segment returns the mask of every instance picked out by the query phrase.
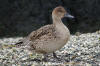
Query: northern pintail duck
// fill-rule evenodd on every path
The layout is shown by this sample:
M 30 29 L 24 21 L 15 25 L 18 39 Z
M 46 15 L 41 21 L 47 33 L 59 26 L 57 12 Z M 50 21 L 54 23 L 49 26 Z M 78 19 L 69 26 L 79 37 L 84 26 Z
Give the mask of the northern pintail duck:
M 25 38 L 20 42 L 15 45 L 17 45 L 21 46 L 19 45 L 28 46 L 28 48 L 30 51 L 34 51 L 38 53 L 44 53 L 42 54 L 51 53 L 62 48 L 68 41 L 70 37 L 70 33 L 67 27 L 63 24 L 61 19 L 65 17 L 74 18 L 74 17 L 69 14 L 62 6 L 59 6 L 55 8 L 52 12 L 52 16 L 53 24 L 48 25 L 44 26 L 37 30 L 32 32 Z

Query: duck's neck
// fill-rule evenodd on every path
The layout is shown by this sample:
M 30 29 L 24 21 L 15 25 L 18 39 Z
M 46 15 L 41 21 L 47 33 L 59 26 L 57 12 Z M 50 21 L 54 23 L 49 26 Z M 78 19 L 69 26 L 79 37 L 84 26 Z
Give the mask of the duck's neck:
M 63 33 L 66 32 L 64 33 L 69 33 L 69 32 L 68 28 L 64 25 L 61 19 L 62 18 L 58 18 L 54 16 L 52 16 L 53 22 L 53 24 L 57 30 Z
M 61 18 L 58 18 L 54 16 L 52 16 L 53 21 L 53 25 L 57 27 L 57 26 L 62 27 L 60 26 L 65 26 L 62 21 Z
M 54 24 L 56 31 L 60 34 L 58 35 L 64 39 L 66 38 L 67 35 L 69 38 L 70 34 L 70 33 L 67 27 L 65 26 L 60 18 L 57 18 L 53 17 L 53 26 Z

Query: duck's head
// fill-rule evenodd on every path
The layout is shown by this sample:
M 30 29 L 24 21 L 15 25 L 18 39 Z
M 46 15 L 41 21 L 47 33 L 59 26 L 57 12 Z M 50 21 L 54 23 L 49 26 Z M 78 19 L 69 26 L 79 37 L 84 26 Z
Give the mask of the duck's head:
M 74 18 L 75 17 L 71 15 L 61 6 L 56 7 L 53 11 L 52 14 L 53 17 L 62 19 L 62 18 L 66 17 L 70 18 Z

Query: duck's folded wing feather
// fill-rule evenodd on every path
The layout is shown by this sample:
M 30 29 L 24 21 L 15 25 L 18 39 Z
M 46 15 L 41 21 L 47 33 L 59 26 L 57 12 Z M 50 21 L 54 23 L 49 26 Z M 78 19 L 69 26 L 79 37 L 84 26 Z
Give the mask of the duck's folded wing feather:
M 28 44 L 30 44 L 30 42 L 34 42 L 34 41 L 42 36 L 47 34 L 50 33 L 51 33 L 55 30 L 53 25 L 48 25 L 44 26 L 37 30 L 30 33 L 27 37 L 20 41 L 21 42 L 16 43 L 16 45 L 20 46 L 24 46 Z
M 41 28 L 37 30 L 32 32 L 28 37 L 30 41 L 33 41 L 44 35 L 45 35 L 49 33 L 53 33 L 54 31 L 55 30 L 53 25 L 47 25 L 43 27 L 41 27 Z

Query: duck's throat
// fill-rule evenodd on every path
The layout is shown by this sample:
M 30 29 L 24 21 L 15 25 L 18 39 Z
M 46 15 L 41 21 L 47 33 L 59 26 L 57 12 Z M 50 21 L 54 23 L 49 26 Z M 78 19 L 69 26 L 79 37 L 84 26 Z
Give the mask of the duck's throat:
M 64 26 L 64 25 L 61 19 L 59 18 L 53 18 L 53 24 L 56 26 L 60 26 L 60 25 Z

